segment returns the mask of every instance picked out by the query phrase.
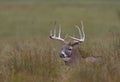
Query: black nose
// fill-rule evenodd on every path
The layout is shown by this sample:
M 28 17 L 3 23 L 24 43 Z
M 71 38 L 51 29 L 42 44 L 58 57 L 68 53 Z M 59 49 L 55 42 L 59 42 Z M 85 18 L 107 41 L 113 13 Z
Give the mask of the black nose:
M 66 58 L 64 56 L 64 54 L 60 54 L 61 59 L 62 58 Z

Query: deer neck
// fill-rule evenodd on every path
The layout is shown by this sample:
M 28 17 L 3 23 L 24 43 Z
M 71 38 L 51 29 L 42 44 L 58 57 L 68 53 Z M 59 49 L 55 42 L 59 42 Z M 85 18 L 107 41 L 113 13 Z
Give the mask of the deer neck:
M 66 65 L 71 65 L 69 66 L 76 64 L 76 63 L 80 63 L 81 57 L 81 56 L 78 49 L 74 49 L 72 52 L 72 54 L 70 60 L 65 62 Z

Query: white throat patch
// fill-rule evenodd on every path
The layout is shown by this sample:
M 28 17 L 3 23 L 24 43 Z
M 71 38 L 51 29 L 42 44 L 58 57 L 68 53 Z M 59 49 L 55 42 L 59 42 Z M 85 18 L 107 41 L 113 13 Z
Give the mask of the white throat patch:
M 71 59 L 67 57 L 62 59 L 65 61 L 69 61 Z

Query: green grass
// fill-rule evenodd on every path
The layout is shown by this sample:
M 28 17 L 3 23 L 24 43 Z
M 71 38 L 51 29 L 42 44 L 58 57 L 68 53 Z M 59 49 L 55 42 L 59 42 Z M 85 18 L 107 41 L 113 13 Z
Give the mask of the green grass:
M 4 2 L 0 0 L 0 46 L 0 82 L 57 82 L 119 82 L 120 72 L 120 15 L 120 1 L 116 2 L 112 0 L 109 0 L 112 2 L 101 2 L 103 1 L 97 2 L 93 2 L 86 0 L 87 2 L 82 1 L 78 3 L 76 2 L 72 2 L 72 0 L 66 4 L 67 0 L 59 2 L 47 2 L 41 5 L 42 1 L 36 1 L 33 3 L 27 1 L 25 2 L 23 1 L 19 2 L 15 1 L 11 2 L 8 1 Z M 82 55 L 88 55 L 101 56 L 103 57 L 103 61 L 99 63 L 95 64 L 88 63 L 84 63 L 78 66 L 71 68 L 67 67 L 59 56 L 59 52 L 61 45 L 60 43 L 49 39 L 49 31 L 54 28 L 54 21 L 57 21 L 57 25 L 62 24 L 62 38 L 65 34 L 69 34 L 78 37 L 78 33 L 74 27 L 75 24 L 80 25 L 81 20 L 85 21 L 84 22 L 86 37 L 85 43 L 79 46 L 79 48 Z

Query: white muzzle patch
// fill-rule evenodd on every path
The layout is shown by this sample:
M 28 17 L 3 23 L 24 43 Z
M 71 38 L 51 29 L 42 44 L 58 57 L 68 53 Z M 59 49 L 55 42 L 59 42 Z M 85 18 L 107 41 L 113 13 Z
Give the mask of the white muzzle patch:
M 64 51 L 60 52 L 65 56 L 63 57 L 67 57 L 67 56 Z
M 66 56 L 68 55 L 64 54 L 66 53 L 62 51 L 61 53 L 64 55 L 64 58 L 61 58 L 65 61 L 69 61 L 70 59 L 70 58 Z

